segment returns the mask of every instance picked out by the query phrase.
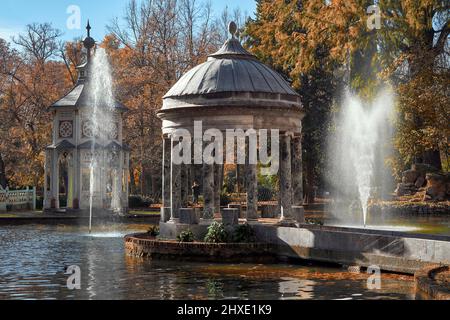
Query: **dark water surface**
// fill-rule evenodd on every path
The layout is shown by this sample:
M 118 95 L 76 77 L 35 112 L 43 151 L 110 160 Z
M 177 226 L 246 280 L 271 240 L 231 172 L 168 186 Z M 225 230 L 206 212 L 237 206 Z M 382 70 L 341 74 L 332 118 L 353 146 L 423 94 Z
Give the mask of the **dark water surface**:
M 371 290 L 367 288 L 367 274 L 351 274 L 340 268 L 280 264 L 273 265 L 192 263 L 169 261 L 150 261 L 128 257 L 125 253 L 123 235 L 134 232 L 145 231 L 148 226 L 139 224 L 119 225 L 96 228 L 91 237 L 84 227 L 61 225 L 52 226 L 35 224 L 20 226 L 0 226 L 0 299 L 347 299 L 415 299 L 413 277 L 387 274 L 382 274 L 380 290 Z M 77 264 L 81 270 L 81 290 L 68 290 L 66 283 L 68 277 L 65 273 L 66 267 Z

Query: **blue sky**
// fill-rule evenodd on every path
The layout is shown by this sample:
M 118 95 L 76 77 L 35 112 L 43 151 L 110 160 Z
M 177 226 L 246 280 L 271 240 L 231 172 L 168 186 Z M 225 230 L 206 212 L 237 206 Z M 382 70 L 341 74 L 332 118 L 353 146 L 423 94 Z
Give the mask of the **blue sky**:
M 8 41 L 11 37 L 22 31 L 27 24 L 34 22 L 51 22 L 53 26 L 64 32 L 64 39 L 71 40 L 76 37 L 85 35 L 84 27 L 88 18 L 93 28 L 92 33 L 93 37 L 97 40 L 102 39 L 106 32 L 105 27 L 114 17 L 122 17 L 126 5 L 129 0 L 0 0 L 0 37 Z M 254 0 L 211 0 L 214 13 L 219 14 L 227 5 L 230 10 L 238 7 L 243 11 L 247 11 L 252 17 L 256 7 Z M 67 27 L 67 21 L 70 15 L 67 11 L 70 5 L 76 5 L 81 9 L 82 30 L 69 30 Z

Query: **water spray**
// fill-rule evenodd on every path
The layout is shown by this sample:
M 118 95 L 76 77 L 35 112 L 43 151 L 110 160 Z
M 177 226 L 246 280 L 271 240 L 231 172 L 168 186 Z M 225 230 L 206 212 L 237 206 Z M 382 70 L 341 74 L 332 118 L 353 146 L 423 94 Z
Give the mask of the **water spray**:
M 384 162 L 379 156 L 378 148 L 383 148 L 387 141 L 388 132 L 390 127 L 389 118 L 393 108 L 393 96 L 387 89 L 378 94 L 376 98 L 370 105 L 352 93 L 347 92 L 340 116 L 337 123 L 336 141 L 333 141 L 333 146 L 332 154 L 330 158 L 336 184 L 347 200 L 356 196 L 362 208 L 362 217 L 364 229 L 369 225 L 367 223 L 369 200 L 373 192 L 375 176 L 381 174 L 377 171 L 377 166 Z
M 91 161 L 90 170 L 90 196 L 89 205 L 90 209 L 89 220 L 89 234 L 93 233 L 92 232 L 92 225 L 93 207 L 93 203 L 94 185 L 94 166 L 92 162 Z

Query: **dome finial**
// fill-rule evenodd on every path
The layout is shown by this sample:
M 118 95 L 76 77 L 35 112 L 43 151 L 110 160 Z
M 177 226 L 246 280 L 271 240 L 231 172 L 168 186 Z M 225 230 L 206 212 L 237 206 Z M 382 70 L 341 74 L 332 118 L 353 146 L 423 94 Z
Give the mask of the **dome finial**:
M 91 36 L 90 34 L 91 28 L 89 20 L 88 21 L 86 28 L 87 32 L 87 36 L 83 42 L 85 49 L 86 47 L 87 53 L 87 62 L 89 62 L 91 57 L 91 49 L 95 47 L 95 41 Z
M 229 23 L 229 25 L 228 29 L 233 38 L 234 38 L 235 35 L 237 31 L 237 26 L 235 22 L 233 21 Z
M 91 28 L 89 19 L 88 19 L 86 28 L 87 32 L 87 36 L 90 37 L 90 32 Z

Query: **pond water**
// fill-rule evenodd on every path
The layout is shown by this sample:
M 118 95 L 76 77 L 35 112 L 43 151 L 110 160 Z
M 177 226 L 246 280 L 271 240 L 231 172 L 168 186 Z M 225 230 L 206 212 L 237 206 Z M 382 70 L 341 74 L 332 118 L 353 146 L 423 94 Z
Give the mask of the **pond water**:
M 385 217 L 382 219 L 372 219 L 369 215 L 367 229 L 404 232 L 420 234 L 429 234 L 450 236 L 450 215 L 430 215 L 428 216 L 395 216 Z M 323 222 L 325 225 L 347 227 L 353 227 L 362 228 L 362 224 L 354 224 L 342 223 L 337 220 L 330 214 L 329 214 L 324 217 L 322 216 L 314 220 Z
M 129 233 L 144 231 L 149 227 L 143 224 L 111 225 L 95 229 L 93 234 L 89 235 L 86 228 L 77 226 L 59 225 L 54 226 L 34 224 L 21 226 L 0 226 L 0 299 L 264 299 L 415 299 L 413 278 L 409 276 L 388 274 L 381 274 L 381 289 L 367 289 L 367 273 L 352 274 L 341 268 L 307 265 L 272 264 L 274 265 L 192 263 L 168 261 L 151 261 L 129 257 L 125 254 L 123 236 Z M 81 290 L 68 290 L 66 284 L 68 275 L 65 274 L 66 267 L 77 264 L 81 270 Z

